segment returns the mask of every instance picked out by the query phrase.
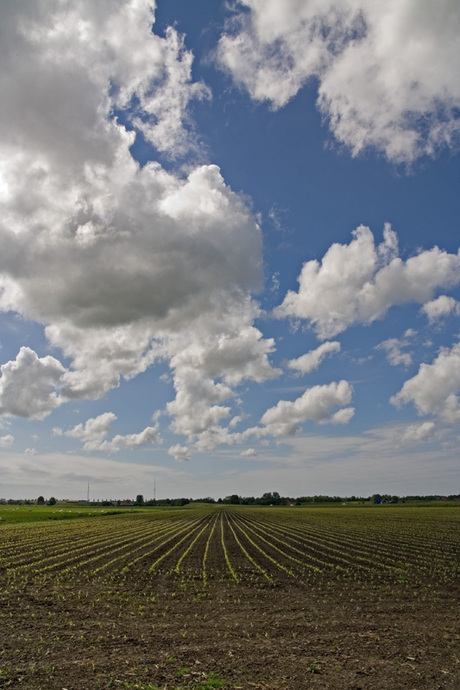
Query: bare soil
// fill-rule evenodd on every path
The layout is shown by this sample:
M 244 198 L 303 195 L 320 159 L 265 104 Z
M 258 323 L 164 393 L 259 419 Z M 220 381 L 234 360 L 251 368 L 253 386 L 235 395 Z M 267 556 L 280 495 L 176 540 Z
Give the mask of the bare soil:
M 152 582 L 142 570 L 128 583 L 95 581 L 64 583 L 53 580 L 30 581 L 4 588 L 0 596 L 0 688 L 20 688 L 38 690 L 100 690 L 108 688 L 225 688 L 285 690 L 331 689 L 360 690 L 383 689 L 460 689 L 460 590 L 428 583 L 425 588 L 402 583 L 389 586 L 341 581 L 309 583 L 282 577 L 274 587 L 260 582 L 235 584 L 227 580 L 211 579 L 205 589 L 201 581 L 184 581 L 161 572 Z

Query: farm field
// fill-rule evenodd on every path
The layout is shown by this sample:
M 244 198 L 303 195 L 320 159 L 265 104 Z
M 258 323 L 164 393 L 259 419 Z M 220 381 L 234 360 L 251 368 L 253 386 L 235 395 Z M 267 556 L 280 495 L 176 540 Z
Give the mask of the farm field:
M 0 687 L 59 690 L 130 688 L 141 690 L 189 688 L 262 688 L 273 690 L 403 688 L 414 689 L 460 688 L 460 507 L 404 507 L 396 506 L 313 508 L 271 508 L 193 505 L 183 509 L 162 510 L 150 509 L 124 514 L 42 521 L 18 522 L 0 522 Z
M 96 517 L 105 516 L 113 514 L 129 513 L 136 512 L 136 508 L 74 506 L 60 505 L 51 506 L 45 505 L 41 506 L 31 505 L 0 505 L 0 525 L 15 523 L 34 522 L 41 522 L 51 520 L 60 520 L 75 519 L 83 517 Z

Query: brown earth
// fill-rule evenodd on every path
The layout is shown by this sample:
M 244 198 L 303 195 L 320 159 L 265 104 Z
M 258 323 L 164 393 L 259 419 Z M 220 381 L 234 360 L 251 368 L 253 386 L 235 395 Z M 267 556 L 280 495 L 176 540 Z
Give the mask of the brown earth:
M 52 579 L 7 586 L 0 595 L 0 688 L 20 688 L 38 690 L 100 690 L 108 688 L 136 688 L 140 689 L 213 688 L 289 690 L 328 689 L 360 690 L 381 689 L 460 689 L 460 590 L 433 584 L 416 588 L 405 583 L 388 586 L 339 581 L 308 584 L 286 578 L 274 586 L 256 581 L 251 585 L 213 578 L 205 589 L 202 582 L 160 575 L 153 581 L 143 581 L 143 573 L 130 582 L 78 581 L 60 583 Z

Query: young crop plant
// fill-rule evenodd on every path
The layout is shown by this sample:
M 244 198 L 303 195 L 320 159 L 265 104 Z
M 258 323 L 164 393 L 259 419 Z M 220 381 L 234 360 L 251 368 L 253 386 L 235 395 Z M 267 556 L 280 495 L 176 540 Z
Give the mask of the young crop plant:
M 166 530 L 167 538 L 159 543 L 156 542 L 166 535 L 163 531 L 158 540 L 151 542 L 155 544 L 154 548 L 152 548 L 142 553 L 134 559 L 131 558 L 127 564 L 121 569 L 120 574 L 125 574 L 130 570 L 140 561 L 145 559 L 156 553 L 160 548 L 169 543 L 179 535 L 186 531 L 190 532 L 190 524 L 195 525 L 199 520 L 199 518 L 192 521 L 193 522 L 188 521 L 180 522 L 178 529 L 176 522 L 173 527 Z
M 237 583 L 240 581 L 231 563 L 229 556 L 228 551 L 226 547 L 224 535 L 224 529 L 223 514 L 222 512 L 220 521 L 221 529 L 221 544 L 223 549 L 225 561 L 228 569 L 231 575 L 233 580 Z
M 202 530 L 198 533 L 190 544 L 187 548 L 182 554 L 178 560 L 174 569 L 175 574 L 180 574 L 181 568 L 182 563 L 186 557 L 190 552 L 201 536 L 210 526 L 206 523 Z
M 307 569 L 317 573 L 322 573 L 324 570 L 317 565 L 313 565 L 290 554 L 276 546 L 272 541 L 277 541 L 278 543 L 282 543 L 290 549 L 305 557 L 306 556 L 305 552 L 290 545 L 286 545 L 286 542 L 274 536 L 269 530 L 265 530 L 258 526 L 257 525 L 257 530 L 245 521 L 244 524 L 247 530 L 248 530 L 271 548 L 276 551 L 281 555 L 299 565 L 303 570 Z M 309 559 L 315 561 L 323 566 L 333 567 L 331 563 L 327 563 L 319 559 L 308 557 Z M 270 537 L 270 539 L 265 539 L 261 534 L 261 533 Z M 247 536 L 245 532 L 243 533 Z
M 215 531 L 218 520 L 218 515 L 217 513 L 214 519 L 212 525 L 205 547 L 202 564 L 202 574 L 203 584 L 206 588 L 208 575 L 207 570 L 207 563 L 210 546 Z
M 269 584 L 274 584 L 274 580 L 264 568 L 252 557 L 244 546 L 239 539 L 231 523 L 227 517 L 227 523 L 231 531 L 236 542 L 246 557 L 255 567 L 263 576 Z
M 104 563 L 92 571 L 91 575 L 95 575 L 107 569 L 113 568 L 116 563 L 126 560 L 126 556 L 132 557 L 132 554 L 140 551 L 142 552 L 140 558 L 144 557 L 144 550 L 146 545 L 152 545 L 152 533 L 155 537 L 155 541 L 161 539 L 164 534 L 170 532 L 170 526 L 166 523 L 165 525 L 151 533 L 144 533 L 142 537 L 128 542 L 114 551 L 111 551 L 111 556 L 114 552 L 119 554 L 110 560 Z
M 172 546 L 168 551 L 156 559 L 150 566 L 148 572 L 153 573 L 158 567 L 161 562 L 168 557 L 185 541 L 190 537 L 190 530 L 188 529 L 186 535 Z M 195 533 L 199 526 L 192 529 L 192 534 Z
M 268 560 L 276 566 L 276 567 L 295 579 L 297 578 L 297 575 L 289 568 L 285 566 L 267 553 L 253 540 L 241 526 L 240 524 L 237 524 L 237 527 L 251 545 Z M 264 538 L 258 537 L 264 542 L 270 544 Z M 275 547 L 276 551 L 280 552 L 280 550 Z M 233 532 L 233 528 L 231 527 L 231 528 Z M 273 548 L 271 544 L 269 545 Z

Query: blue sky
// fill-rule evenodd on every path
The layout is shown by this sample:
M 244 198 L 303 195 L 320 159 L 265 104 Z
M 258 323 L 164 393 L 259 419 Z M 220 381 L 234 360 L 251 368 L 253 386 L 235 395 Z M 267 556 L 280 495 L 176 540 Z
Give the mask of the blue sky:
M 459 492 L 460 344 L 459 172 L 460 92 L 458 78 L 460 10 L 453 0 L 430 5 L 417 0 L 316 2 L 308 0 L 183 1 L 36 2 L 3 4 L 0 42 L 4 104 L 1 111 L 0 223 L 0 497 L 85 497 L 88 480 L 93 498 L 152 497 L 155 480 L 158 496 L 252 495 L 275 490 L 287 495 L 455 493 Z

